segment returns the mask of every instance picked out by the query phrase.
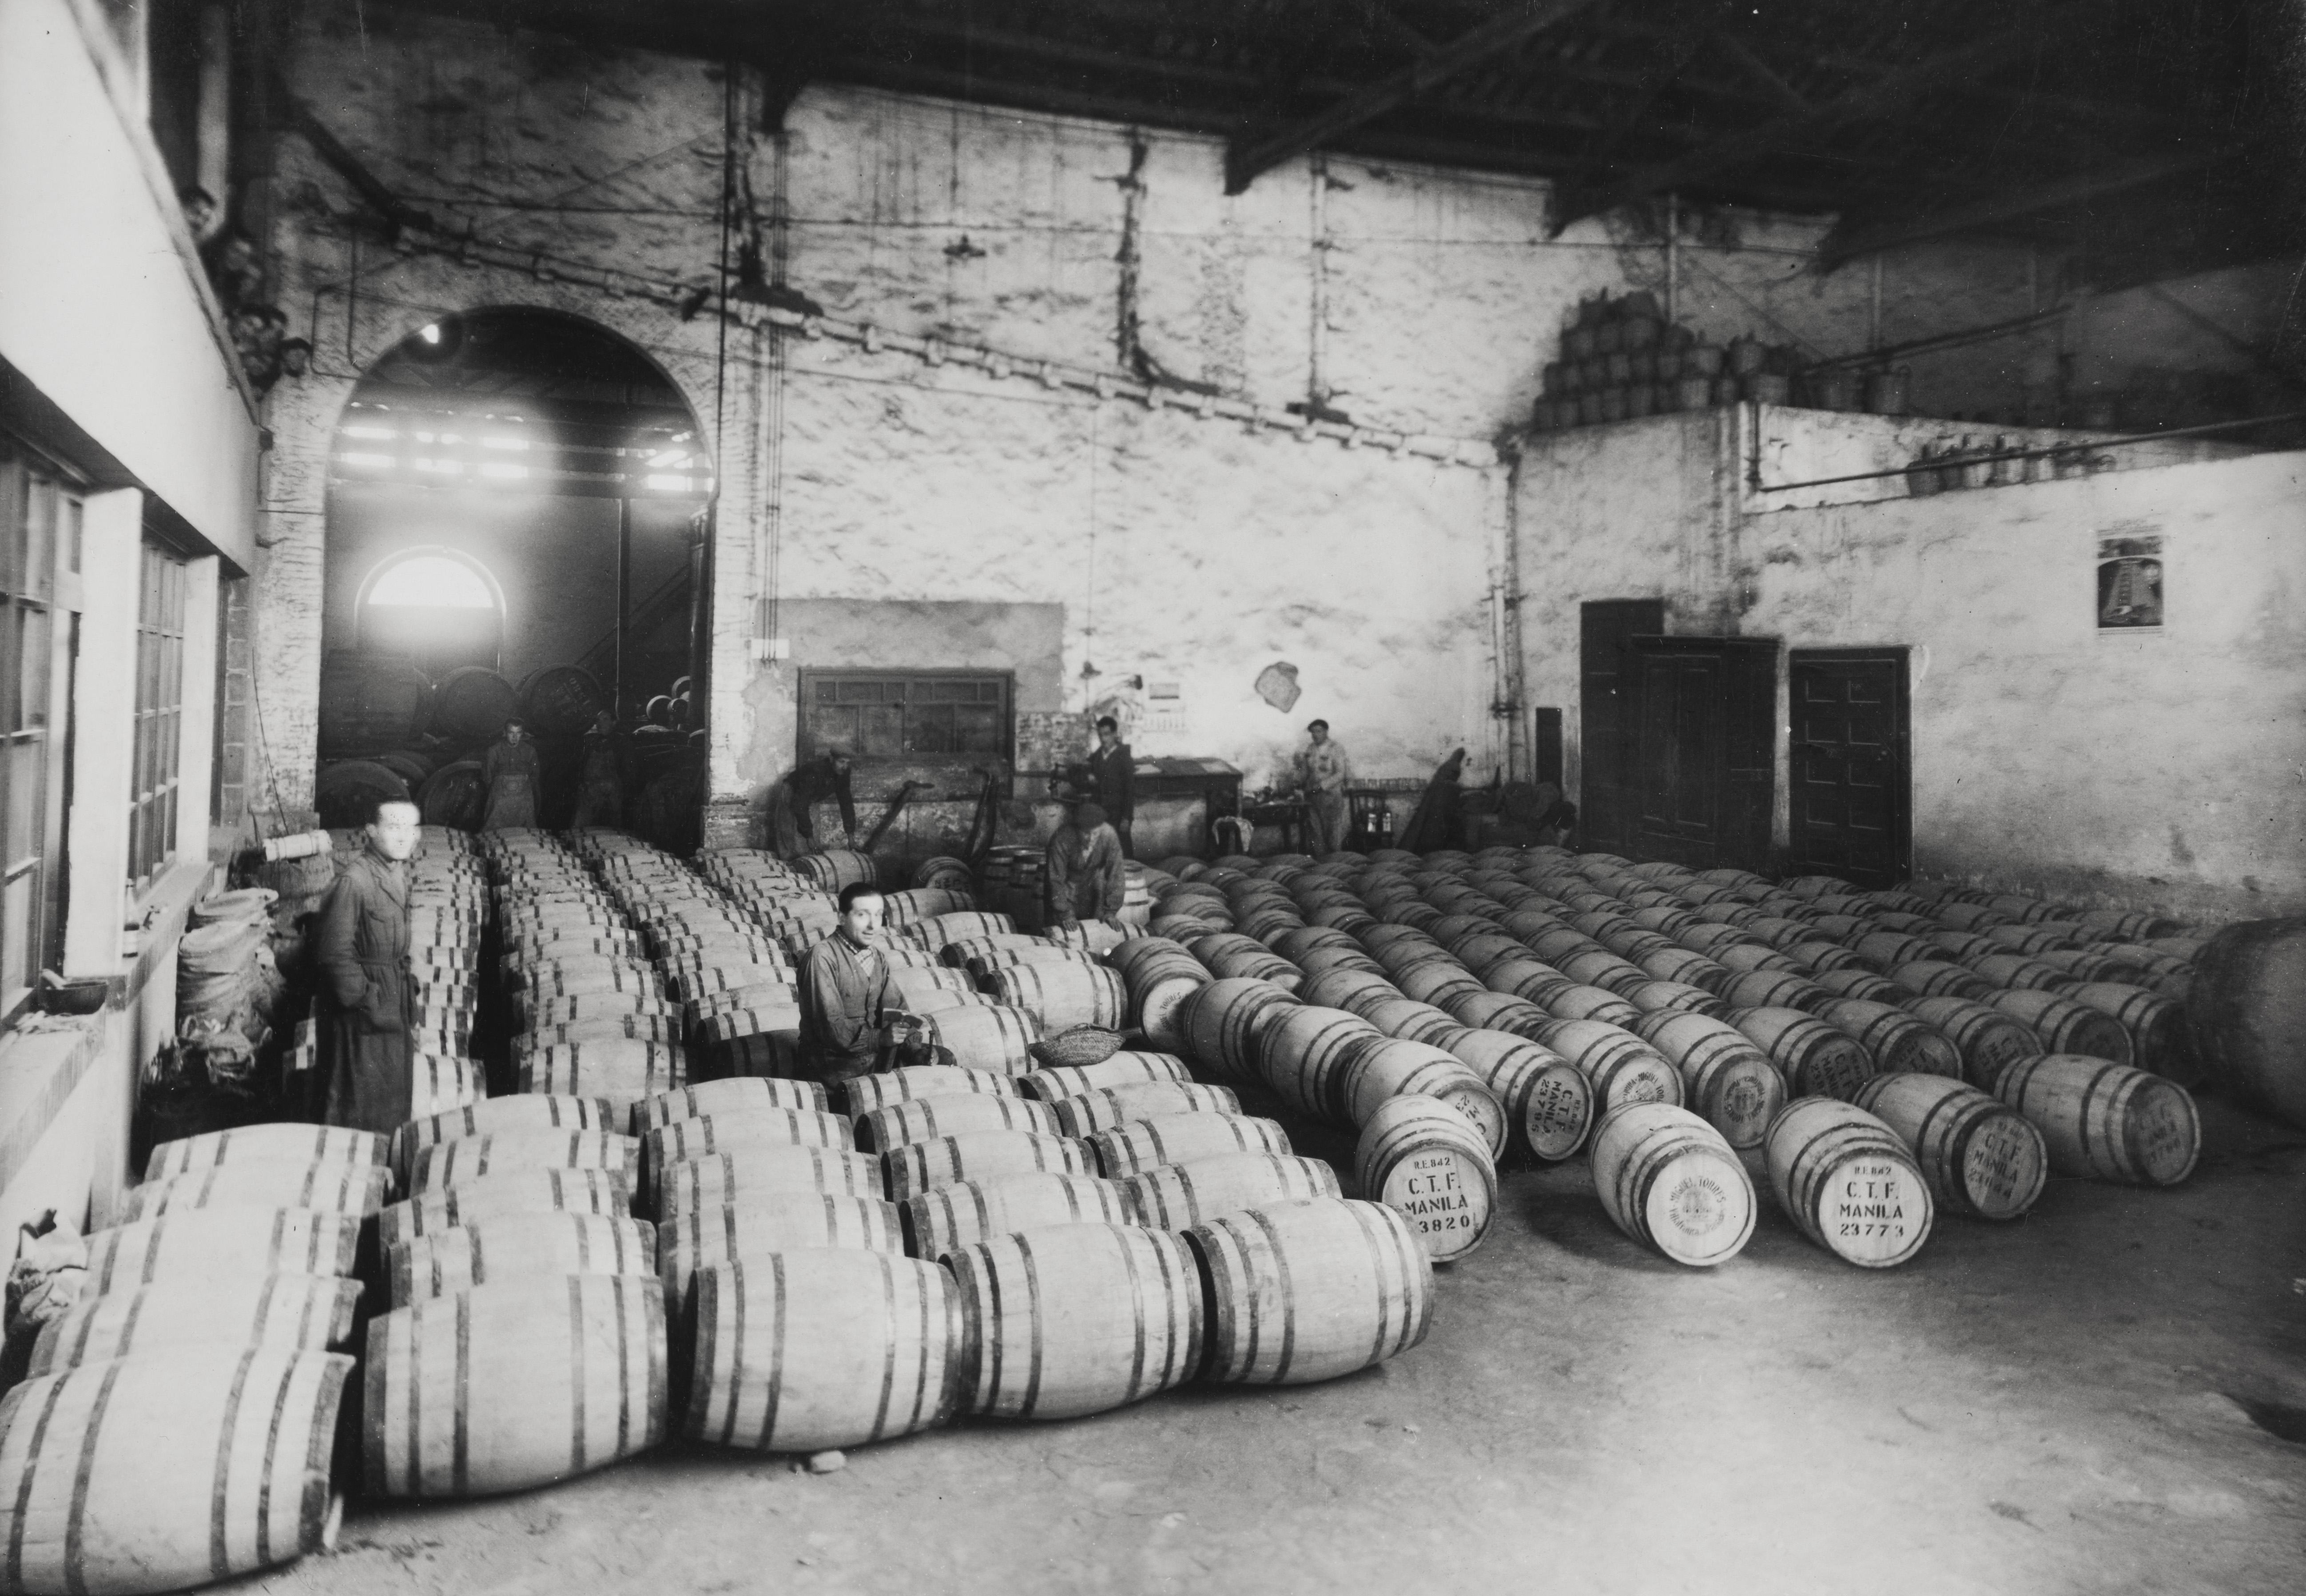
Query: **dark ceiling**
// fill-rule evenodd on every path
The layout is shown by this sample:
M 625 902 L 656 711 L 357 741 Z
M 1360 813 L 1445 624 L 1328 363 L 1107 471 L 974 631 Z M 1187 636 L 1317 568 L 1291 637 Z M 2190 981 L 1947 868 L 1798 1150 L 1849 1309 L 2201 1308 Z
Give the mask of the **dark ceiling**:
M 578 38 L 757 64 L 787 95 L 814 81 L 850 83 L 1215 134 L 1228 140 L 1227 187 L 1238 192 L 1275 165 L 1311 149 L 1550 177 L 1557 182 L 1556 225 L 1664 199 L 1840 215 L 1829 264 L 1913 238 L 1978 231 L 2031 239 L 2065 252 L 2075 274 L 2105 282 L 2267 258 L 2296 247 L 2302 21 L 2291 0 L 402 0 L 413 7 L 525 24 Z

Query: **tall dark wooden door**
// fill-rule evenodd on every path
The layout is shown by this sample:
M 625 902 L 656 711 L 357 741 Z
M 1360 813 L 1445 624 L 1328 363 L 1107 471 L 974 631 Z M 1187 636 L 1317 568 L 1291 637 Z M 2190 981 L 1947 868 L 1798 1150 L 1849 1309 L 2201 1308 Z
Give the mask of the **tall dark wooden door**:
M 1637 730 L 1631 764 L 1635 821 L 1627 851 L 1637 858 L 1670 860 L 1696 868 L 1732 866 L 1761 872 L 1769 867 L 1774 791 L 1777 640 L 1644 636 L 1631 647 Z
M 1798 650 L 1790 655 L 1789 869 L 1797 873 L 1834 875 L 1872 889 L 1896 885 L 1910 875 L 1910 730 L 1907 651 L 1901 647 L 1865 650 Z
M 1624 852 L 1632 846 L 1633 807 L 1627 797 L 1630 757 L 1636 734 L 1630 671 L 1633 638 L 1664 631 L 1664 602 L 1661 598 L 1591 602 L 1581 605 L 1581 646 L 1579 830 L 1587 845 L 1600 851 Z

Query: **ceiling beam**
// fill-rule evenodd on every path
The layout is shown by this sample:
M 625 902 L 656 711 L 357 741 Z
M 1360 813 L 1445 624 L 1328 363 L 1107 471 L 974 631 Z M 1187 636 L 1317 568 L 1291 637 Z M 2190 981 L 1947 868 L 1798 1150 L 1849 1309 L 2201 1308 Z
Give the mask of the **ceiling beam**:
M 1917 217 L 1869 223 L 1857 217 L 1845 217 L 1820 244 L 1815 268 L 1823 274 L 1851 260 L 1905 243 L 1922 242 L 1982 228 L 2112 193 L 2143 186 L 2211 165 L 2236 152 L 2229 146 L 2140 160 L 2066 181 L 1995 196 Z
M 1359 128 L 1479 63 L 1517 46 L 1533 35 L 1590 6 L 1594 0 L 1525 0 L 1509 11 L 1313 115 L 1254 139 L 1237 140 L 1227 151 L 1226 192 L 1241 194 L 1260 173 Z
M 1574 222 L 1647 197 L 1688 184 L 1798 142 L 1806 137 L 1849 122 L 1883 118 L 1897 107 L 1950 83 L 1995 71 L 2020 58 L 2027 47 L 2027 35 L 2011 29 L 1929 59 L 1798 111 L 1789 111 L 1755 128 L 1728 136 L 1669 161 L 1636 171 L 1607 192 L 1569 199 L 1556 217 L 1556 233 Z

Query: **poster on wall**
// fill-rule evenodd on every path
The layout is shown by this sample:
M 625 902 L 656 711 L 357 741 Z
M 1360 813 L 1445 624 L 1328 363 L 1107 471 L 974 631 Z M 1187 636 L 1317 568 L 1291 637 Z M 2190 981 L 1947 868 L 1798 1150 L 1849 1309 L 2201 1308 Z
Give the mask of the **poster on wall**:
M 2161 633 L 2165 624 L 2164 539 L 2159 532 L 2124 529 L 2102 532 L 2097 537 L 2096 588 L 2097 628 L 2102 633 L 2150 635 Z

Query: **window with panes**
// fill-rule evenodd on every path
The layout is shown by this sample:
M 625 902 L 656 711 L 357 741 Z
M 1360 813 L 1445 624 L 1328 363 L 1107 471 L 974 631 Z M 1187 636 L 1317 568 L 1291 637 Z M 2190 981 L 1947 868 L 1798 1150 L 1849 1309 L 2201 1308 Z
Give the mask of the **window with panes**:
M 1007 760 L 1012 746 L 1012 679 L 1007 673 L 808 670 L 802 672 L 801 756 L 837 747 L 863 761 Z
M 14 1012 L 60 953 L 64 888 L 64 817 L 66 797 L 68 735 L 84 487 L 59 465 L 4 433 L 0 433 L 0 1016 Z
M 186 560 L 148 539 L 141 547 L 137 643 L 137 670 L 130 817 L 130 877 L 139 890 L 148 884 L 175 853 L 177 827 L 183 717 Z

